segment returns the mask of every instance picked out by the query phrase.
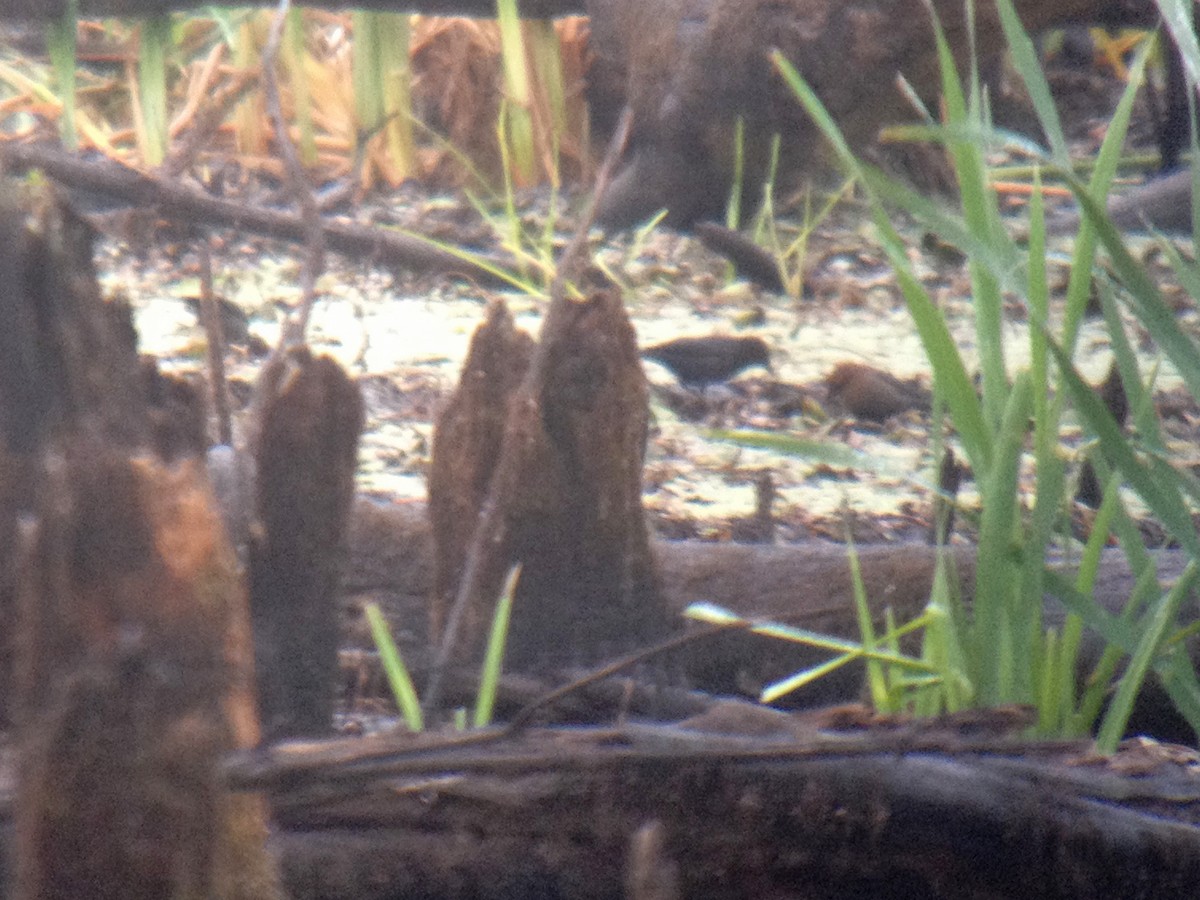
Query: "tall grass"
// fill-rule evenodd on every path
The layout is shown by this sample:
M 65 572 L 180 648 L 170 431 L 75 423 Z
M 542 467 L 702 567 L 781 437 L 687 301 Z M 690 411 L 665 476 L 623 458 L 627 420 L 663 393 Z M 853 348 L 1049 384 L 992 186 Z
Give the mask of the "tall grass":
M 488 190 L 496 193 L 541 183 L 562 187 L 562 156 L 586 172 L 588 143 L 585 108 L 580 88 L 584 55 L 579 24 L 521 19 L 515 2 L 503 0 L 495 23 L 365 11 L 346 13 L 292 9 L 282 50 L 284 110 L 296 130 L 303 163 L 326 168 L 327 176 L 358 169 L 365 158 L 364 187 L 381 181 L 391 186 L 436 171 L 445 178 L 456 169 L 444 159 L 460 160 L 468 181 L 488 172 Z M 0 65 L 0 78 L 28 97 L 29 109 L 43 109 L 46 101 L 61 105 L 60 130 L 67 146 L 88 145 L 154 166 L 168 153 L 172 77 L 178 67 L 186 68 L 198 49 L 207 53 L 215 40 L 229 45 L 234 68 L 252 72 L 259 64 L 270 13 L 210 7 L 195 16 L 165 15 L 141 20 L 132 26 L 111 19 L 102 27 L 119 37 L 134 34 L 138 53 L 122 86 L 113 81 L 79 92 L 76 47 L 78 0 L 71 0 L 63 16 L 47 26 L 53 81 L 37 71 Z M 250 167 L 273 167 L 262 94 L 253 90 L 237 107 L 230 124 L 236 150 Z M 427 108 L 449 103 L 452 109 L 432 109 L 434 122 L 422 123 L 415 110 L 413 52 L 427 36 L 457 30 L 471 37 L 448 39 L 432 57 L 436 72 L 425 71 Z M 502 122 L 489 121 L 478 129 L 463 119 L 475 115 L 475 123 L 500 106 Z M 438 128 L 463 139 L 461 147 L 452 147 Z M 130 134 L 136 138 L 136 156 L 127 152 Z M 6 107 L 10 115 L 20 107 L 11 101 Z
M 1200 687 L 1185 648 L 1180 606 L 1194 583 L 1200 548 L 1191 513 L 1200 499 L 1195 479 L 1171 463 L 1163 443 L 1118 303 L 1152 335 L 1195 397 L 1200 397 L 1200 349 L 1178 324 L 1154 284 L 1105 215 L 1102 202 L 1112 181 L 1149 49 L 1139 53 L 1088 183 L 1074 175 L 1062 130 L 1031 41 L 1022 29 L 1010 0 L 998 0 L 1003 27 L 1048 139 L 1033 185 L 1053 176 L 1070 186 L 1085 213 L 1076 238 L 1070 280 L 1060 316 L 1052 314 L 1046 268 L 1046 227 L 1040 189 L 1032 192 L 1028 246 L 1021 247 L 1003 226 L 984 157 L 992 135 L 980 84 L 972 66 L 964 84 L 935 15 L 932 21 L 942 73 L 945 120 L 941 126 L 909 129 L 909 135 L 944 145 L 958 179 L 961 209 L 952 214 L 855 157 L 819 99 L 784 57 L 775 56 L 778 69 L 833 147 L 842 168 L 865 189 L 879 236 L 930 361 L 937 400 L 948 410 L 955 438 L 969 462 L 981 494 L 975 597 L 968 610 L 953 596 L 949 556 L 943 556 L 925 617 L 921 659 L 939 672 L 911 693 L 908 702 L 923 712 L 1014 702 L 1037 705 L 1042 733 L 1077 734 L 1091 728 L 1111 694 L 1098 732 L 1101 749 L 1111 750 L 1123 732 L 1135 699 L 1147 678 L 1159 679 L 1193 728 L 1200 729 Z M 968 256 L 980 381 L 977 395 L 966 359 L 933 299 L 921 284 L 888 214 L 889 207 L 900 208 Z M 1133 437 L 1124 433 L 1076 369 L 1076 347 L 1097 253 L 1102 247 L 1119 282 L 1106 291 L 1107 322 L 1116 358 L 1138 418 Z M 1107 488 L 1090 540 L 1080 548 L 1071 543 L 1068 511 L 1073 489 L 1062 448 L 1065 424 L 1073 416 L 1095 436 Z M 1191 558 L 1175 584 L 1163 583 L 1126 507 L 1134 493 Z M 1119 544 L 1139 585 L 1121 610 L 1112 613 L 1097 603 L 1094 588 L 1101 548 L 1111 539 Z M 1029 366 L 1017 368 L 1005 359 L 1003 299 L 1006 295 L 1023 303 L 1029 316 Z M 1108 647 L 1089 678 L 1077 679 L 1078 650 L 1084 629 L 1095 630 Z M 1080 558 L 1079 574 L 1073 581 L 1049 564 L 1064 547 Z M 1061 627 L 1050 627 L 1043 615 L 1046 595 L 1056 598 L 1068 611 Z M 1182 280 L 1196 275 L 1195 267 L 1168 250 Z M 1022 493 L 1022 472 L 1033 471 L 1034 494 Z M 878 643 L 873 634 L 864 633 L 867 650 Z

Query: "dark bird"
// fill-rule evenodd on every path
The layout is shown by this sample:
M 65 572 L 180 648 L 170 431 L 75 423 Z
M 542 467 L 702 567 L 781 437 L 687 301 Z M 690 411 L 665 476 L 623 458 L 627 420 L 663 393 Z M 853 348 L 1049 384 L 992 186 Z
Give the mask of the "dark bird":
M 703 388 L 711 384 L 726 382 L 747 368 L 759 366 L 771 371 L 769 347 L 761 338 L 713 335 L 704 337 L 683 337 L 643 349 L 642 356 L 662 365 L 674 374 L 682 385 Z
M 738 232 L 712 222 L 700 222 L 693 230 L 707 248 L 729 259 L 740 276 L 773 292 L 784 293 L 786 288 L 781 275 L 777 257 Z

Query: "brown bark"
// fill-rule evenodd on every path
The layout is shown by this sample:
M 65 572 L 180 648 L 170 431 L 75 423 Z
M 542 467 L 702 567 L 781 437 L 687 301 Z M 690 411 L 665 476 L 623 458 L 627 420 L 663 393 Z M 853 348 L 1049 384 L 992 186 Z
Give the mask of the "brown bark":
M 506 571 L 516 562 L 522 564 L 506 655 L 518 667 L 538 661 L 590 661 L 616 648 L 632 646 L 663 629 L 663 609 L 655 587 L 641 497 L 641 474 L 647 429 L 647 389 L 632 328 L 616 289 L 600 288 L 583 301 L 552 300 L 536 351 L 514 330 L 506 312 L 495 308 L 474 340 L 460 386 L 437 425 L 430 485 L 430 511 L 438 544 L 436 586 L 432 608 L 435 639 L 478 652 Z M 465 597 L 457 639 L 451 629 L 451 616 L 461 591 Z
M 430 613 L 430 633 L 438 639 L 445 631 L 445 619 L 466 562 L 479 513 L 482 508 L 501 447 L 509 403 L 529 368 L 535 344 L 527 332 L 516 329 L 506 306 L 500 301 L 489 306 L 486 321 L 474 333 L 457 387 L 436 421 L 429 481 L 429 515 L 434 537 L 435 575 Z M 486 609 L 466 610 L 465 633 L 478 636 L 486 626 Z
M 0 417 L 4 429 L 0 463 L 3 531 L 9 535 L 3 631 L 16 636 L 15 713 L 19 767 L 15 820 L 17 897 L 275 897 L 275 870 L 264 849 L 266 833 L 262 803 L 251 796 L 229 797 L 216 773 L 220 753 L 257 742 L 244 590 L 197 457 L 197 406 L 139 369 L 128 307 L 102 302 L 91 267 L 90 230 L 51 200 L 40 209 L 36 228 L 24 231 L 22 212 L 7 206 L 3 218 L 12 230 L 0 251 L 0 303 L 7 321 L 0 373 Z
M 821 632 L 852 638 L 859 635 L 846 547 L 834 544 L 767 545 L 658 540 L 650 542 L 668 622 L 681 623 L 679 616 L 689 603 L 708 600 L 746 616 L 780 621 Z M 429 637 L 419 626 L 426 617 L 435 581 L 433 541 L 423 505 L 413 503 L 385 506 L 366 500 L 358 502 L 352 517 L 349 561 L 344 589 L 350 609 L 366 597 L 383 603 L 395 620 L 405 624 L 400 648 L 420 681 L 428 666 Z M 826 654 L 762 637 L 732 632 L 673 653 L 674 665 L 696 686 L 719 693 L 754 696 L 763 684 L 829 658 Z M 937 550 L 921 543 L 858 546 L 857 550 L 867 595 L 880 623 L 887 607 L 901 621 L 920 612 L 928 599 Z M 1153 680 L 1146 684 L 1128 731 L 1191 743 L 1194 735 Z M 861 692 L 861 671 L 845 666 L 836 674 L 820 679 L 788 700 L 801 707 L 855 700 Z M 1097 582 L 1097 601 L 1111 611 L 1119 611 L 1132 593 L 1133 579 L 1119 550 L 1104 554 Z M 973 593 L 974 548 L 959 545 L 950 550 L 966 599 Z M 1155 556 L 1160 578 L 1177 579 L 1187 560 L 1179 551 L 1163 551 Z M 1103 640 L 1088 630 L 1081 646 L 1080 671 L 1089 672 L 1104 648 Z M 1047 621 L 1061 621 L 1063 609 L 1056 601 L 1047 600 Z M 464 703 L 474 697 L 473 684 L 463 689 Z M 1191 645 L 1192 658 L 1200 662 L 1200 646 Z M 508 660 L 505 671 L 521 671 Z

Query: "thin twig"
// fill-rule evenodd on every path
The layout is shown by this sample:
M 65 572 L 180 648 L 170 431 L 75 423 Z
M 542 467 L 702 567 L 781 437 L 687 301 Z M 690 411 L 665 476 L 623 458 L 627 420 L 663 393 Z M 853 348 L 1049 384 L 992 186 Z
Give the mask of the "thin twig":
M 566 281 L 579 280 L 590 257 L 587 253 L 588 236 L 594 223 L 597 209 L 611 182 L 614 170 L 624 152 L 632 126 L 632 108 L 627 104 L 623 109 L 601 165 L 598 171 L 591 196 L 572 237 L 562 254 L 551 290 L 552 298 L 564 290 Z
M 705 640 L 724 632 L 747 629 L 753 624 L 747 620 L 731 623 L 710 624 L 699 629 L 680 634 L 649 647 L 639 649 L 606 664 L 567 684 L 553 690 L 534 700 L 518 711 L 505 727 L 502 734 L 507 737 L 528 726 L 539 712 L 568 696 L 615 675 L 624 670 L 694 642 Z
M 277 143 L 287 178 L 287 182 L 293 193 L 305 226 L 305 252 L 300 271 L 301 297 L 298 308 L 282 330 L 280 348 L 303 344 L 316 293 L 316 281 L 324 266 L 325 239 L 323 225 L 315 196 L 294 144 L 291 140 L 283 114 L 275 68 L 287 16 L 291 6 L 290 0 L 280 0 L 263 53 L 262 76 L 267 111 L 273 123 Z
M 227 346 L 218 305 L 213 286 L 212 257 L 209 238 L 205 235 L 198 235 L 200 273 L 200 300 L 201 318 L 206 335 L 210 388 L 218 432 L 218 443 L 232 446 L 232 432 L 230 406 L 224 359 Z

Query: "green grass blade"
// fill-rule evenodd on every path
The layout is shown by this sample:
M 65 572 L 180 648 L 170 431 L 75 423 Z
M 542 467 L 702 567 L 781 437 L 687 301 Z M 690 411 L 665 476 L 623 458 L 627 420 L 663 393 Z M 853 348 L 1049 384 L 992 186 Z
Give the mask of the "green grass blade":
M 1071 166 L 1068 148 L 1057 108 L 1041 65 L 1037 50 L 1018 17 L 1011 0 L 998 0 L 997 9 L 1012 58 L 1013 67 L 1023 80 L 1039 121 L 1050 145 L 1051 156 L 1058 165 L 1065 169 Z
M 59 97 L 63 107 L 60 123 L 60 132 L 64 146 L 71 151 L 79 147 L 75 120 L 77 107 L 76 100 L 77 83 L 76 74 L 77 36 L 79 12 L 79 0 L 67 0 L 63 15 L 49 24 L 47 32 L 47 48 L 55 75 Z
M 500 33 L 502 65 L 506 88 L 505 119 L 507 123 L 506 133 L 511 153 L 512 175 L 519 184 L 526 185 L 533 183 L 535 172 L 535 147 L 532 108 L 533 99 L 528 67 L 528 59 L 516 0 L 496 0 L 497 20 Z
M 282 60 L 287 70 L 293 97 L 293 104 L 299 136 L 298 148 L 301 161 L 306 166 L 312 166 L 318 161 L 312 112 L 312 104 L 304 62 L 306 51 L 305 47 L 303 10 L 294 7 L 288 10 L 282 47 Z
M 521 569 L 519 563 L 510 570 L 497 603 L 490 632 L 481 673 L 480 685 L 473 717 L 473 726 L 479 728 L 484 727 L 491 723 L 507 640 L 513 600 Z
M 159 166 L 165 158 L 168 141 L 167 99 L 167 57 L 173 36 L 170 16 L 162 15 L 143 19 L 140 25 L 138 78 L 145 144 L 143 150 L 146 162 L 152 166 Z
M 1187 565 L 1175 585 L 1156 605 L 1140 636 L 1139 642 L 1119 683 L 1115 696 L 1106 713 L 1097 736 L 1097 746 L 1101 753 L 1110 753 L 1114 751 L 1123 734 L 1134 704 L 1156 654 L 1170 627 L 1177 621 L 1179 611 L 1184 601 L 1188 599 L 1200 573 L 1197 560 L 1193 558 Z
M 1102 205 L 1094 199 L 1107 197 L 1118 165 L 1138 90 L 1143 80 L 1147 54 L 1143 47 L 1130 70 L 1129 82 L 1109 123 L 1087 188 L 1070 169 L 1061 172 L 1078 200 L 1081 192 L 1088 193 L 1088 202 L 1080 201 L 1083 215 L 1069 278 L 1062 331 L 1062 344 L 1073 357 L 1076 340 L 1090 294 L 1097 234 L 1112 254 L 1112 242 L 1122 242 L 1102 212 Z
M 859 560 L 852 538 L 847 540 L 847 555 L 850 568 L 856 616 L 861 640 L 865 648 L 874 649 L 877 645 L 872 616 L 862 576 Z M 866 665 L 867 685 L 874 706 L 878 709 L 886 709 L 889 704 L 889 690 L 883 668 L 878 660 L 868 660 Z
M 1066 358 L 1065 352 L 1053 340 L 1049 345 L 1059 364 L 1063 379 L 1075 405 L 1091 430 L 1097 434 L 1106 455 L 1147 505 L 1192 558 L 1200 558 L 1200 545 L 1188 511 L 1175 487 L 1174 473 L 1163 463 L 1150 459 L 1146 465 L 1140 462 L 1107 409 Z
M 982 486 L 982 510 L 976 580 L 975 610 L 977 677 L 980 701 L 985 704 L 1029 701 L 1028 661 L 1032 656 L 1016 596 L 1021 581 L 1019 568 L 1013 552 L 1017 546 L 1018 477 L 1025 436 L 1032 408 L 1032 387 L 1028 373 L 1020 373 L 1014 382 L 997 437 L 997 445 L 992 469 Z
M 383 114 L 387 121 L 384 130 L 389 159 L 396 168 L 399 177 L 406 178 L 416 175 L 419 169 L 413 127 L 414 114 L 412 106 L 410 56 L 410 18 L 408 14 L 387 13 L 380 15 L 375 24 L 378 34 L 377 62 L 379 67 L 378 76 L 382 83 L 382 96 Z
M 419 699 L 406 666 L 403 661 L 379 606 L 375 603 L 367 603 L 363 608 L 387 679 L 398 707 L 409 729 L 414 732 L 421 732 L 424 728 L 424 720 Z
M 988 471 L 991 454 L 991 434 L 986 425 L 974 387 L 943 317 L 911 269 L 903 241 L 890 222 L 877 197 L 872 195 L 872 213 L 885 250 L 897 273 L 897 279 L 934 370 L 936 388 L 944 399 L 953 417 L 966 455 L 977 476 Z M 777 51 L 771 55 L 774 65 L 831 145 L 839 162 L 848 175 L 865 183 L 862 168 L 847 144 L 843 135 L 817 96 L 788 61 Z
M 354 10 L 351 14 L 351 27 L 353 39 L 351 66 L 351 79 L 360 140 L 366 135 L 374 134 L 383 122 L 385 111 L 383 85 L 379 77 L 380 69 L 380 45 L 381 33 L 378 26 L 382 13 L 366 10 Z

